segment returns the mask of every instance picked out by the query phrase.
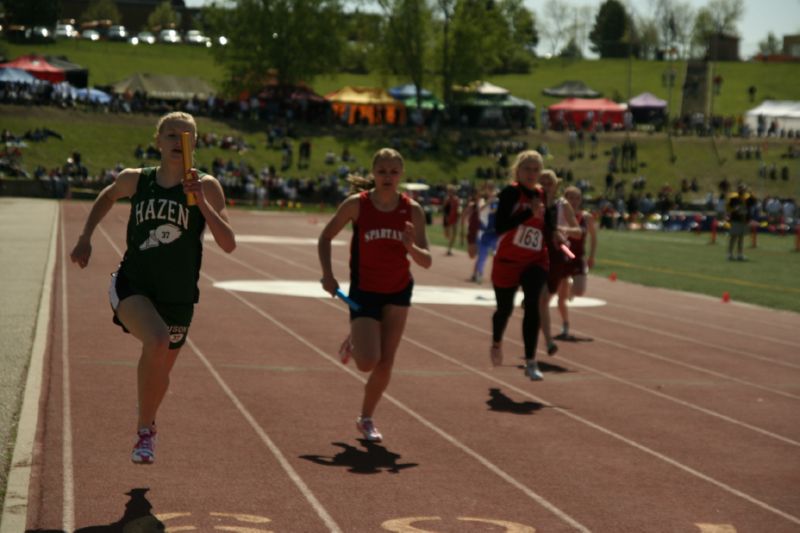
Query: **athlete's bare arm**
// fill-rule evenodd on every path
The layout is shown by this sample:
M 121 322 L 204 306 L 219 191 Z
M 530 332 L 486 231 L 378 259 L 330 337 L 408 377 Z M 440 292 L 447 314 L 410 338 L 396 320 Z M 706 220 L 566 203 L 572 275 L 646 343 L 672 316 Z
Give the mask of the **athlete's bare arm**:
M 141 170 L 142 169 L 126 169 L 119 173 L 116 179 L 99 193 L 93 204 L 82 231 L 70 255 L 71 261 L 78 264 L 82 269 L 87 266 L 92 253 L 91 238 L 96 227 L 111 209 L 117 200 L 131 196 L 135 193 Z

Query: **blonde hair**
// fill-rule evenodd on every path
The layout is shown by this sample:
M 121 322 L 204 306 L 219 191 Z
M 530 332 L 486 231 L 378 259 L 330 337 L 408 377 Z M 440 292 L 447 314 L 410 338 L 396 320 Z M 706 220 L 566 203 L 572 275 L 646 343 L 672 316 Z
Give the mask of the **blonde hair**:
M 390 148 L 386 147 L 382 148 L 375 152 L 372 159 L 372 168 L 374 168 L 378 161 L 383 160 L 398 160 L 404 167 L 404 160 L 401 154 L 397 150 Z
M 564 196 L 567 197 L 571 195 L 577 195 L 579 198 L 582 194 L 581 190 L 578 187 L 574 186 L 568 186 L 564 191 Z
M 539 152 L 534 150 L 525 150 L 518 154 L 510 169 L 510 175 L 513 181 L 517 179 L 517 171 L 519 166 L 525 162 L 530 160 L 534 160 L 538 162 L 541 168 L 544 165 L 543 158 Z
M 160 117 L 157 123 L 154 137 L 157 137 L 162 131 L 166 122 L 174 120 L 177 121 L 182 121 L 191 124 L 193 127 L 195 140 L 197 137 L 197 125 L 193 116 L 188 113 L 180 111 L 174 111 L 166 114 Z
M 365 177 L 358 174 L 348 174 L 346 179 L 350 186 L 350 194 L 358 193 L 367 190 L 372 189 L 375 184 L 374 176 Z
M 560 180 L 552 169 L 544 169 L 540 174 L 539 179 L 540 184 L 544 178 L 550 180 L 556 185 L 560 182 Z

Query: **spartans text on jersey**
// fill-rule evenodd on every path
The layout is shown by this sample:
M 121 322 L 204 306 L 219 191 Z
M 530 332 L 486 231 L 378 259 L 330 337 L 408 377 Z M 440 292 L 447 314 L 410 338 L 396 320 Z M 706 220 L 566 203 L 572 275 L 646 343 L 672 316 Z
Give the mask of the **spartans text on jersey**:
M 364 232 L 364 241 L 368 242 L 379 239 L 385 239 L 402 241 L 403 236 L 403 232 L 390 228 L 378 228 L 376 229 L 371 229 Z

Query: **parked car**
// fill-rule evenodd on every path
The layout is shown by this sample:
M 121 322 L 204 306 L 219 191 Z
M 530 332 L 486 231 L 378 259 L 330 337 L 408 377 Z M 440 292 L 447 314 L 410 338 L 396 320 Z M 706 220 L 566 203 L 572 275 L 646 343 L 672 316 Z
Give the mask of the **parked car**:
M 56 39 L 60 39 L 65 38 L 70 39 L 79 37 L 79 33 L 75 27 L 71 24 L 66 24 L 58 23 L 56 27 L 54 34 Z
M 38 43 L 53 42 L 55 39 L 52 31 L 44 26 L 35 26 L 30 28 L 25 31 L 25 39 L 29 42 Z
M 141 31 L 137 35 L 130 38 L 129 42 L 134 45 L 139 44 L 153 44 L 156 42 L 156 38 L 151 32 L 145 31 Z
M 85 29 L 81 34 L 81 38 L 85 40 L 96 41 L 100 40 L 100 34 L 97 30 L 91 29 Z
M 162 43 L 166 43 L 173 44 L 181 42 L 181 37 L 175 29 L 165 29 L 161 30 L 158 36 L 158 41 Z
M 124 41 L 128 39 L 128 33 L 125 27 L 121 25 L 114 25 L 109 28 L 107 35 L 107 39 L 114 41 Z
M 194 45 L 207 46 L 207 47 L 211 46 L 211 40 L 207 36 L 203 35 L 201 31 L 197 30 L 188 30 L 185 36 L 184 42 Z

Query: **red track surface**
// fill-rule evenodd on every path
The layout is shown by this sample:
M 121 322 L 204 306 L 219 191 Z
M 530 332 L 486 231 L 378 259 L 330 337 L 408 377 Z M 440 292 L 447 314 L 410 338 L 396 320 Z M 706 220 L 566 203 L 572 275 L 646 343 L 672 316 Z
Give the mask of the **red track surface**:
M 397 359 L 392 383 L 375 416 L 385 443 L 369 446 L 359 441 L 353 425 L 360 406 L 363 376 L 338 362 L 335 352 L 347 330 L 346 308 L 336 300 L 230 292 L 212 287 L 212 282 L 237 279 L 318 280 L 315 246 L 241 243 L 231 257 L 207 243 L 201 281 L 201 301 L 160 414 L 156 465 L 136 468 L 128 461 L 135 427 L 137 342 L 112 325 L 106 291 L 110 275 L 119 261 L 128 207 L 117 205 L 95 234 L 93 262 L 82 272 L 66 258 L 87 213 L 88 204 L 62 203 L 63 246 L 59 243 L 49 348 L 47 352 L 27 525 L 32 530 L 112 525 L 144 532 L 159 519 L 169 531 L 377 532 L 581 531 L 800 532 L 800 316 L 592 277 L 588 295 L 608 301 L 604 307 L 571 310 L 573 329 L 593 342 L 561 343 L 557 357 L 540 356 L 546 380 L 535 384 L 522 376 L 519 310 L 508 324 L 504 367 L 489 367 L 490 307 L 414 305 Z M 317 236 L 322 226 L 310 215 L 231 213 L 237 235 Z M 417 285 L 462 285 L 471 265 L 464 255 L 448 257 L 435 248 L 433 269 L 414 272 Z M 347 246 L 333 247 L 339 280 L 347 280 Z M 68 396 L 64 396 L 64 361 L 68 366 Z M 554 309 L 554 331 L 560 322 Z

